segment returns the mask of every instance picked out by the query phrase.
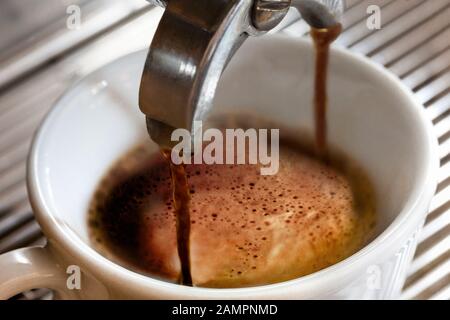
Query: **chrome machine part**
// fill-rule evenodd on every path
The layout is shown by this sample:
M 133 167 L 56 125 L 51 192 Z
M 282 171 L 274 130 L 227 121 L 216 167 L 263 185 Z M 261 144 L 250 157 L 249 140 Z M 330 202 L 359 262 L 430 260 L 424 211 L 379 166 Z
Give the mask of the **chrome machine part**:
M 211 104 L 213 99 L 218 81 L 225 66 L 235 51 L 242 43 L 251 29 L 249 14 L 253 4 L 253 0 L 197 0 L 193 1 L 179 0 L 170 0 L 153 39 L 144 68 L 140 87 L 139 102 L 142 112 L 146 114 L 149 133 L 153 140 L 161 146 L 170 146 L 170 134 L 174 128 L 184 128 L 190 130 L 193 119 L 201 119 Z
M 312 27 L 320 29 L 323 28 L 331 27 L 339 23 L 343 13 L 344 9 L 344 1 L 340 0 L 292 0 L 292 7 L 295 7 L 299 12 L 304 20 Z
M 176 128 L 183 128 L 191 130 L 193 121 L 202 119 L 212 104 L 219 79 L 227 63 L 248 35 L 259 35 L 275 27 L 285 16 L 291 4 L 291 0 L 172 0 L 168 1 L 152 0 L 154 5 L 166 5 L 166 10 L 161 20 L 149 51 L 142 76 L 139 97 L 140 110 L 147 116 L 147 126 L 150 137 L 162 147 L 171 147 L 170 133 Z M 296 0 L 296 6 L 310 25 L 321 27 L 336 23 L 335 8 L 342 8 L 342 1 L 306 0 Z

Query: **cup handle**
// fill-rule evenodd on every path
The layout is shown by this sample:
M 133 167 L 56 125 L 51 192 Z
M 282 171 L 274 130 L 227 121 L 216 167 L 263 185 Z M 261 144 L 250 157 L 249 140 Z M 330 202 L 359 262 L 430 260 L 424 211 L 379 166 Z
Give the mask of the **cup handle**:
M 67 288 L 66 284 L 68 276 L 62 266 L 55 258 L 51 251 L 46 247 L 29 247 L 16 250 L 0 255 L 0 299 L 7 299 L 19 293 L 36 288 L 46 288 L 54 290 L 58 298 L 65 299 L 74 299 L 78 296 L 72 291 Z

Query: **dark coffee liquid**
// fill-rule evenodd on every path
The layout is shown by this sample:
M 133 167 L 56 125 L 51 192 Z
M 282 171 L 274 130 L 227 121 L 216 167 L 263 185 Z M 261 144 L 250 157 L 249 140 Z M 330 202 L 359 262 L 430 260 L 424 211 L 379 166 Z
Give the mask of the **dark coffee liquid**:
M 329 49 L 331 44 L 340 34 L 342 30 L 342 26 L 338 24 L 335 26 L 324 29 L 311 29 L 311 34 L 315 47 L 316 58 L 315 59 L 315 70 L 314 93 L 315 126 L 315 134 L 316 152 L 318 157 L 325 159 L 327 152 L 327 125 L 326 121 L 327 99 L 327 85 L 329 56 Z
M 170 165 L 170 169 L 173 193 L 173 201 L 175 209 L 176 221 L 177 243 L 178 253 L 181 265 L 181 278 L 178 282 L 185 285 L 191 286 L 192 282 L 190 268 L 190 249 L 189 251 L 190 243 L 190 213 L 189 209 L 190 199 L 190 192 L 184 164 L 176 165 L 171 161 L 171 150 L 167 149 L 162 149 L 161 152 Z

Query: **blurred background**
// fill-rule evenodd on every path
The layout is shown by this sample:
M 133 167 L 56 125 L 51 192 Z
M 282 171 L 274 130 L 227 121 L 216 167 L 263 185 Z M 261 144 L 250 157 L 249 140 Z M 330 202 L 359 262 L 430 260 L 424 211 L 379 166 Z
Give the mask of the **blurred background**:
M 147 47 L 162 13 L 162 9 L 152 7 L 143 0 L 0 0 L 0 253 L 24 246 L 45 244 L 45 240 L 33 216 L 28 202 L 25 183 L 27 153 L 33 133 L 46 113 L 58 97 L 76 81 L 88 73 L 125 54 Z M 347 8 L 343 17 L 344 31 L 336 44 L 364 55 L 389 69 L 409 87 L 423 105 L 431 122 L 440 145 L 439 154 L 441 161 L 438 190 L 431 206 L 424 230 L 418 239 L 419 243 L 401 299 L 450 299 L 450 0 L 346 0 Z M 294 37 L 308 36 L 309 28 L 293 10 L 273 32 L 281 32 Z M 381 10 L 381 29 L 370 29 L 367 24 L 369 5 L 377 5 Z M 51 299 L 53 294 L 44 288 L 37 289 L 18 295 L 13 299 Z

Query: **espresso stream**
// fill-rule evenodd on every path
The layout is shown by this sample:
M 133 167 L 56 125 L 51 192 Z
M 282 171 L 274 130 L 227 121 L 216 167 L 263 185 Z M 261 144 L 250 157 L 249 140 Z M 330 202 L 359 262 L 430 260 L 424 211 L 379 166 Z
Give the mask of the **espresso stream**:
M 138 147 L 117 163 L 102 182 L 93 200 L 90 211 L 91 234 L 100 250 L 104 254 L 134 270 L 186 285 L 213 287 L 236 287 L 279 282 L 311 273 L 333 264 L 347 257 L 363 246 L 368 239 L 375 220 L 373 192 L 365 175 L 345 161 L 330 157 L 326 139 L 327 80 L 329 47 L 341 32 L 341 25 L 326 29 L 311 29 L 316 52 L 314 91 L 315 125 L 315 155 L 290 143 L 280 145 L 280 172 L 274 176 L 259 176 L 259 165 L 174 165 L 170 159 L 171 150 L 161 150 L 161 155 L 151 154 L 146 147 Z
M 329 28 L 319 29 L 311 28 L 311 34 L 315 47 L 315 52 L 316 56 L 315 63 L 314 99 L 315 121 L 315 140 L 317 156 L 323 159 L 326 158 L 327 148 L 327 126 L 326 121 L 327 99 L 328 99 L 327 90 L 328 67 L 329 61 L 329 49 L 331 44 L 340 34 L 342 30 L 342 26 L 339 24 Z
M 162 149 L 161 152 L 170 166 L 171 180 L 173 193 L 172 200 L 176 214 L 177 245 L 181 266 L 181 277 L 179 281 L 182 284 L 191 286 L 192 284 L 190 265 L 190 251 L 189 249 L 190 245 L 189 241 L 190 237 L 190 211 L 189 207 L 190 203 L 190 194 L 187 175 L 183 164 L 179 165 L 172 163 L 171 158 L 171 150 L 167 149 Z

